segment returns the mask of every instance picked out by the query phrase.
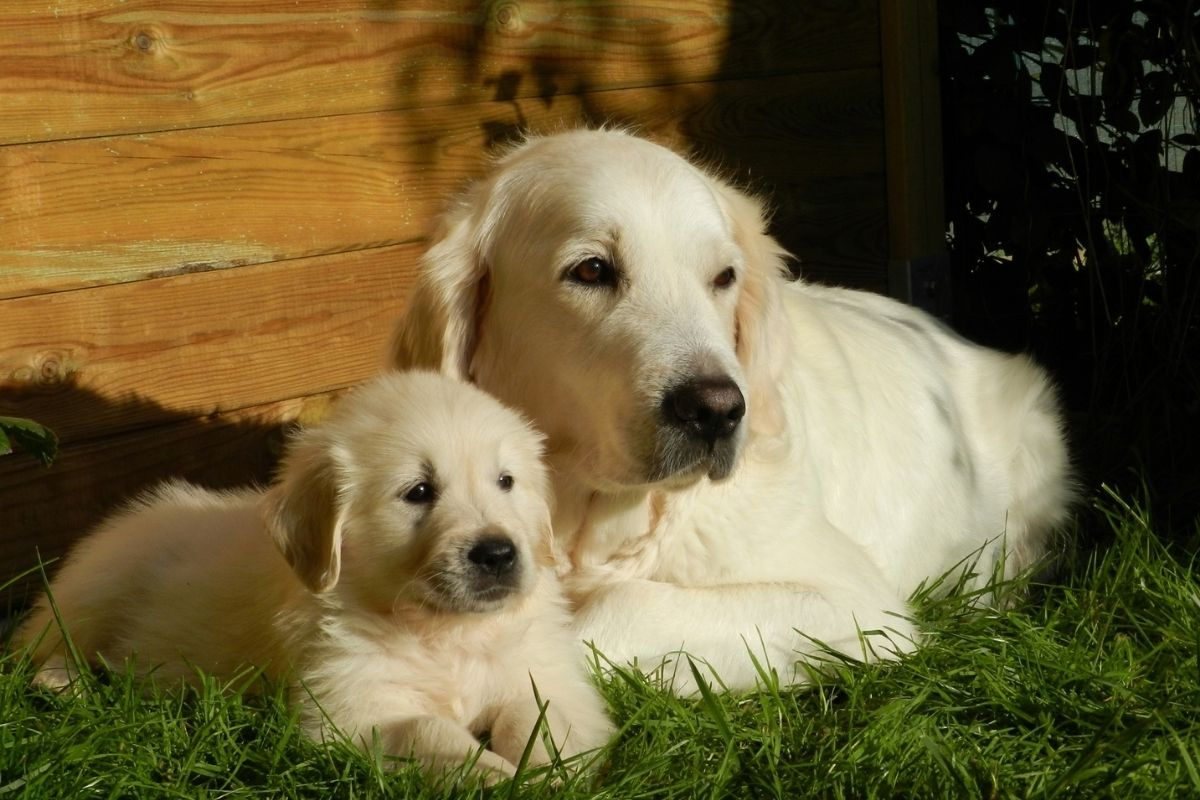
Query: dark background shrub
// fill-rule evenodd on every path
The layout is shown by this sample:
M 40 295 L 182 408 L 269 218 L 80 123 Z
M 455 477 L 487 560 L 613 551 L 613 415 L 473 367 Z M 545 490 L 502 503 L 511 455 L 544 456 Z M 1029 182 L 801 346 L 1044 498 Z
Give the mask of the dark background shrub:
M 1143 479 L 1160 518 L 1186 535 L 1200 506 L 1200 152 L 1195 121 L 1200 95 L 1200 3 L 1195 0 L 990 0 L 986 3 L 942 2 L 940 12 L 948 241 L 952 265 L 956 327 L 975 340 L 1013 350 L 1031 350 L 1057 374 L 1072 418 L 1074 449 L 1086 487 L 1104 481 L 1140 492 Z

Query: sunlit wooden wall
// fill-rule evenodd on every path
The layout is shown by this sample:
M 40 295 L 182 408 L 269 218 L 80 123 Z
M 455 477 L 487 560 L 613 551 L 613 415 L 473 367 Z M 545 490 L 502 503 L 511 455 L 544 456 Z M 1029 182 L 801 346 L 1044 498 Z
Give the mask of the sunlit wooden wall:
M 0 414 L 34 417 L 61 436 L 61 458 L 50 471 L 17 454 L 0 458 L 0 581 L 35 562 L 35 548 L 49 558 L 121 500 L 167 474 L 224 486 L 267 477 L 287 422 L 319 416 L 332 395 L 378 370 L 387 333 L 403 309 L 431 218 L 451 194 L 484 169 L 490 148 L 524 130 L 547 131 L 585 123 L 624 123 L 695 154 L 773 198 L 776 233 L 813 276 L 885 291 L 889 253 L 879 5 L 865 0 L 516 0 L 478 3 L 461 0 L 6 0 L 0 7 Z

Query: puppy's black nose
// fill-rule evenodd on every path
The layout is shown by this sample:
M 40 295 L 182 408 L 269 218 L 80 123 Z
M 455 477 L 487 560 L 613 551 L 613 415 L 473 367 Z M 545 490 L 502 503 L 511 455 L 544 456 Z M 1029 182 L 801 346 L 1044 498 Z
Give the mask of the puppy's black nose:
M 682 428 L 692 436 L 714 443 L 733 434 L 746 411 L 744 396 L 736 383 L 725 377 L 712 378 L 698 378 L 680 385 L 668 393 L 664 399 L 663 410 L 668 422 Z
M 509 574 L 513 571 L 517 560 L 517 550 L 513 541 L 507 536 L 491 535 L 482 538 L 476 542 L 467 554 L 467 559 L 481 571 L 488 575 L 499 578 Z

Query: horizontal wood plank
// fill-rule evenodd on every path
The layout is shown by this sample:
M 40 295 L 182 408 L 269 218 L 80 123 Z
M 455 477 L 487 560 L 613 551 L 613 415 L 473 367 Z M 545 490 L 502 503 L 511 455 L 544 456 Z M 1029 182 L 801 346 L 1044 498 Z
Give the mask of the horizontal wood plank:
M 387 5 L 370 0 L 263 0 L 249 4 L 241 0 L 85 0 L 64 4 L 30 0 L 8 0 L 0 10 L 0 143 L 29 142 L 476 102 L 489 99 L 551 98 L 563 94 L 778 74 L 862 68 L 879 65 L 878 4 L 862 0 L 796 3 L 792 0 L 696 0 L 645 2 L 626 0 L 515 0 L 479 3 L 474 0 L 411 0 Z
M 512 138 L 518 130 L 550 131 L 586 122 L 625 122 L 668 143 L 693 150 L 773 196 L 785 242 L 816 263 L 854 273 L 886 261 L 873 220 L 885 214 L 878 69 L 819 76 L 798 76 L 605 92 L 586 95 L 378 113 L 0 148 L 0 169 L 6 176 L 0 219 L 0 297 L 13 297 L 189 272 L 227 268 L 412 241 L 423 236 L 448 197 L 486 167 L 489 147 Z M 868 220 L 867 247 L 828 250 L 821 234 L 829 219 Z M 850 178 L 855 191 L 829 190 L 842 178 Z
M 161 425 L 65 447 L 54 465 L 46 470 L 31 459 L 15 455 L 0 459 L 0 584 L 46 560 L 60 557 L 72 542 L 138 493 L 169 477 L 182 478 L 217 489 L 267 482 L 283 446 L 286 432 L 294 422 L 306 423 L 320 419 L 338 392 L 198 418 L 177 415 Z M 37 575 L 15 583 L 6 593 L 19 601 L 41 583 Z M 93 397 L 97 414 L 109 417 L 124 401 L 120 399 Z
M 886 292 L 887 215 L 880 74 L 875 69 L 820 76 L 778 79 L 749 92 L 741 81 L 714 85 L 715 93 L 709 102 L 698 102 L 683 111 L 668 135 L 669 141 L 689 147 L 705 162 L 768 200 L 773 213 L 772 232 L 797 259 L 801 273 L 813 279 Z
M 194 274 L 0 302 L 0 414 L 34 418 L 56 431 L 67 450 L 72 442 L 186 417 L 203 416 L 341 388 L 376 373 L 382 365 L 388 337 L 404 306 L 420 247 L 385 248 L 212 273 Z

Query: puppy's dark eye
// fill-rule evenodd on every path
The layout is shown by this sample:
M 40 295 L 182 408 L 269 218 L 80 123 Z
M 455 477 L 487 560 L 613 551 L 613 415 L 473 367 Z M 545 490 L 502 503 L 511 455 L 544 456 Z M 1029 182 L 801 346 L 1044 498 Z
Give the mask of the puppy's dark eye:
M 599 257 L 589 257 L 572 267 L 566 274 L 567 279 L 580 285 L 602 287 L 615 287 L 617 283 L 617 274 L 615 268 L 607 261 Z
M 425 504 L 432 503 L 436 498 L 436 493 L 435 488 L 432 483 L 422 481 L 409 488 L 407 492 L 403 495 L 403 499 L 407 502 L 413 504 Z
M 736 282 L 736 270 L 732 267 L 728 267 L 716 276 L 713 281 L 714 288 L 719 289 L 724 289 Z
M 514 479 L 512 475 L 506 473 L 500 475 L 497 482 L 498 485 L 501 490 L 507 492 L 513 488 L 514 483 Z

